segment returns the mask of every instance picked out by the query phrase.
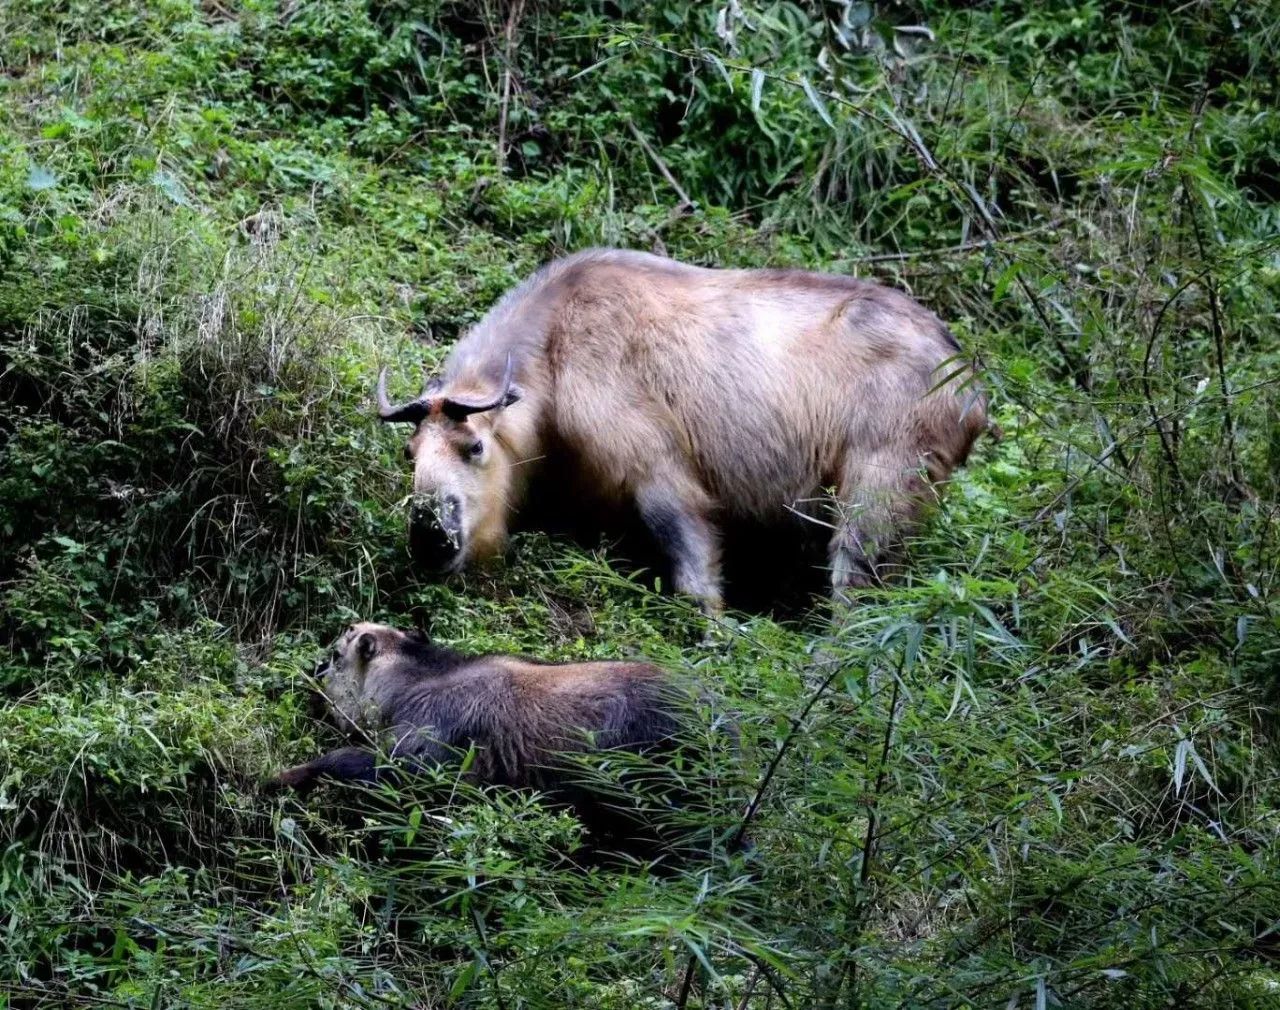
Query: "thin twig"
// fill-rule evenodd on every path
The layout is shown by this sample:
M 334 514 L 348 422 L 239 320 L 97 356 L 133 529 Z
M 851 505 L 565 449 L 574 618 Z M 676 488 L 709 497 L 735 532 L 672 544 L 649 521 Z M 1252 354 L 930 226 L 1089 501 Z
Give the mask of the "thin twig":
M 512 85 L 512 69 L 515 45 L 515 29 L 524 8 L 524 0 L 512 0 L 505 29 L 505 46 L 501 104 L 500 106 L 496 156 L 497 169 L 500 174 L 505 171 L 508 117 Z
M 681 987 L 676 1003 L 677 1010 L 683 1010 L 686 1006 L 691 992 L 694 973 L 697 961 L 696 957 L 691 953 L 685 969 Z
M 627 121 L 627 127 L 646 154 L 653 162 L 663 177 L 680 198 L 681 202 L 678 207 L 678 211 L 682 213 L 692 209 L 696 205 L 676 179 L 665 162 L 649 143 L 633 122 Z
M 747 1010 L 748 1005 L 751 997 L 762 973 L 758 964 L 753 967 L 753 970 L 747 981 L 746 987 L 742 997 L 738 1004 L 737 1010 Z
M 822 698 L 836 678 L 846 668 L 834 658 L 832 664 L 834 669 L 812 694 L 798 716 L 791 718 L 788 732 L 771 760 L 741 821 L 731 843 L 731 848 L 735 848 L 743 842 L 748 828 L 759 809 L 765 794 L 784 757 L 813 709 Z
M 857 900 L 851 903 L 846 925 L 850 932 L 857 924 L 857 918 L 868 903 L 865 898 L 878 837 L 879 822 L 877 809 L 880 796 L 883 790 L 902 685 L 901 677 L 905 667 L 905 649 L 894 674 L 892 692 L 875 782 L 871 797 L 859 871 Z M 850 950 L 835 989 L 833 1004 L 838 1001 L 847 976 L 851 991 L 856 986 L 857 964 L 850 943 Z
M 1144 352 L 1141 375 L 1144 397 L 1153 426 L 1159 437 L 1160 444 L 1171 474 L 1174 479 L 1175 489 L 1180 491 L 1182 484 L 1182 478 L 1176 455 L 1172 445 L 1168 440 L 1162 421 L 1157 412 L 1151 385 L 1151 363 L 1155 347 L 1163 321 L 1168 310 L 1182 293 L 1203 275 L 1196 275 L 1182 284 L 1163 302 L 1154 319 Z
M 792 1005 L 774 972 L 763 960 L 752 954 L 744 951 L 744 954 L 762 974 L 769 986 L 771 992 L 777 995 L 785 1010 L 792 1010 Z
M 1213 272 L 1210 267 L 1203 273 L 1210 314 L 1211 333 L 1214 341 L 1215 363 L 1222 394 L 1223 421 L 1226 435 L 1228 463 L 1231 479 L 1238 493 L 1247 498 L 1247 487 L 1239 462 L 1236 444 L 1235 425 L 1231 402 L 1231 393 L 1226 374 L 1225 363 L 1225 338 L 1222 324 L 1217 286 Z M 1195 240 L 1202 260 L 1207 260 L 1208 253 L 1195 202 L 1189 187 L 1183 186 L 1184 200 L 1191 219 Z
M 895 674 L 894 683 L 874 790 L 862 856 L 859 877 L 860 887 L 865 888 L 869 880 L 871 863 L 875 853 L 875 844 L 877 836 L 877 804 L 883 789 L 901 689 L 901 676 L 903 665 L 900 661 L 898 670 Z
M 742 844 L 749 826 L 759 809 L 770 784 L 784 758 L 813 709 L 822 698 L 836 678 L 845 668 L 838 660 L 832 659 L 833 670 L 811 695 L 799 714 L 791 719 L 787 735 L 783 738 L 765 771 L 730 843 L 729 848 L 734 851 Z M 689 997 L 696 965 L 696 956 L 690 953 L 676 1007 L 680 1010 L 684 1010 Z M 786 1003 L 785 994 L 778 988 L 774 987 L 780 998 Z M 764 970 L 768 981 L 773 982 L 763 964 L 755 962 Z
M 506 1004 L 502 994 L 497 970 L 492 962 L 489 949 L 482 922 L 474 902 L 469 902 L 473 927 L 482 948 L 478 953 L 491 977 L 494 997 L 499 1010 L 506 1010 Z
M 956 254 L 979 250 L 984 250 L 996 245 L 1002 245 L 1020 241 L 1056 228 L 1064 223 L 1063 218 L 1056 218 L 1048 222 L 1025 230 L 1016 234 L 1002 237 L 973 240 L 942 248 L 879 254 L 858 258 L 855 262 L 862 264 L 909 261 L 919 259 L 938 258 Z

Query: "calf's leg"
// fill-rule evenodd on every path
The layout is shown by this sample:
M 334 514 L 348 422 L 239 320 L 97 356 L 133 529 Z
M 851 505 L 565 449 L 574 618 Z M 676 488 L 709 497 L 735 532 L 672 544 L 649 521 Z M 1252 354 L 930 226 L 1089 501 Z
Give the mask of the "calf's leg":
M 322 755 L 306 763 L 282 771 L 272 781 L 272 785 L 304 791 L 315 785 L 319 778 L 331 778 L 339 781 L 371 783 L 377 781 L 378 760 L 374 752 L 358 747 L 343 747 Z

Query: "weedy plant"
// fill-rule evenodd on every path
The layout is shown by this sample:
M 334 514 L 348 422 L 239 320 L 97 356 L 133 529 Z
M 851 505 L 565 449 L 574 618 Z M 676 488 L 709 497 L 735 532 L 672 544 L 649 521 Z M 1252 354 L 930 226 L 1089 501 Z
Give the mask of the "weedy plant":
M 1279 992 L 1276 700 L 1280 403 L 1276 391 L 1280 141 L 1275 4 L 986 3 L 462 4 L 392 0 L 100 3 L 10 1 L 0 22 L 0 636 L 0 1001 L 9 1006 L 617 1007 L 1274 1006 Z M 380 364 L 427 370 L 500 293 L 545 258 L 595 242 L 644 247 L 713 266 L 798 265 L 852 273 L 903 286 L 946 317 L 980 366 L 1005 438 L 984 441 L 908 548 L 903 578 L 838 613 L 743 614 L 711 645 L 696 615 L 620 558 L 620 548 L 518 535 L 506 563 L 441 584 L 419 580 L 404 553 L 401 447 L 369 417 L 369 391 Z M 355 617 L 418 625 L 456 648 L 567 658 L 646 656 L 706 682 L 739 727 L 740 756 L 719 752 L 676 769 L 702 791 L 686 813 L 712 828 L 700 857 L 661 875 L 639 862 L 585 860 L 581 825 L 536 796 L 476 788 L 452 770 L 378 790 L 326 789 L 303 801 L 262 791 L 265 776 L 318 750 L 332 732 L 307 716 L 308 671 L 321 645 Z

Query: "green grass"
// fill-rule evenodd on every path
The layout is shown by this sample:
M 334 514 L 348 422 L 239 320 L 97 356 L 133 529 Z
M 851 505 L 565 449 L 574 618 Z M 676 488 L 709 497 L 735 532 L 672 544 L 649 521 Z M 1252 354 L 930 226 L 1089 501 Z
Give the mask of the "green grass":
M 0 1006 L 634 1007 L 1275 1006 L 1280 998 L 1280 755 L 1277 751 L 1280 367 L 1280 144 L 1276 5 L 1101 3 L 745 4 L 724 14 L 690 2 L 510 6 L 393 2 L 13 2 L 0 21 L 0 637 Z M 695 615 L 599 548 L 524 533 L 504 562 L 441 585 L 418 578 L 405 557 L 400 506 L 408 487 L 396 434 L 372 423 L 370 385 L 383 362 L 407 377 L 434 364 L 505 289 L 547 258 L 597 242 L 644 248 L 711 265 L 796 265 L 854 273 L 905 287 L 946 318 L 981 365 L 1005 439 L 983 441 L 911 548 L 908 575 L 840 620 L 738 614 L 736 630 L 707 645 Z M 743 757 L 703 798 L 718 820 L 753 800 L 751 861 L 715 854 L 684 873 L 654 877 L 638 866 L 570 867 L 579 825 L 533 799 L 441 779 L 372 795 L 328 788 L 305 802 L 264 792 L 263 778 L 333 741 L 306 713 L 306 674 L 320 645 L 357 616 L 419 625 L 455 647 L 569 658 L 647 655 L 710 686 L 739 717 Z

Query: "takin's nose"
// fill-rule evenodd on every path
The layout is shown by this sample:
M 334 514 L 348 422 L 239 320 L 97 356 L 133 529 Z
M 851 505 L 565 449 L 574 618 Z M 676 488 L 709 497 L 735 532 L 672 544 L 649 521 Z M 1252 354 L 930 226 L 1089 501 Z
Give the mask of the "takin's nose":
M 450 568 L 462 552 L 463 544 L 460 498 L 453 495 L 438 496 L 415 494 L 411 502 L 409 512 L 409 550 L 415 563 L 431 571 L 440 571 Z

